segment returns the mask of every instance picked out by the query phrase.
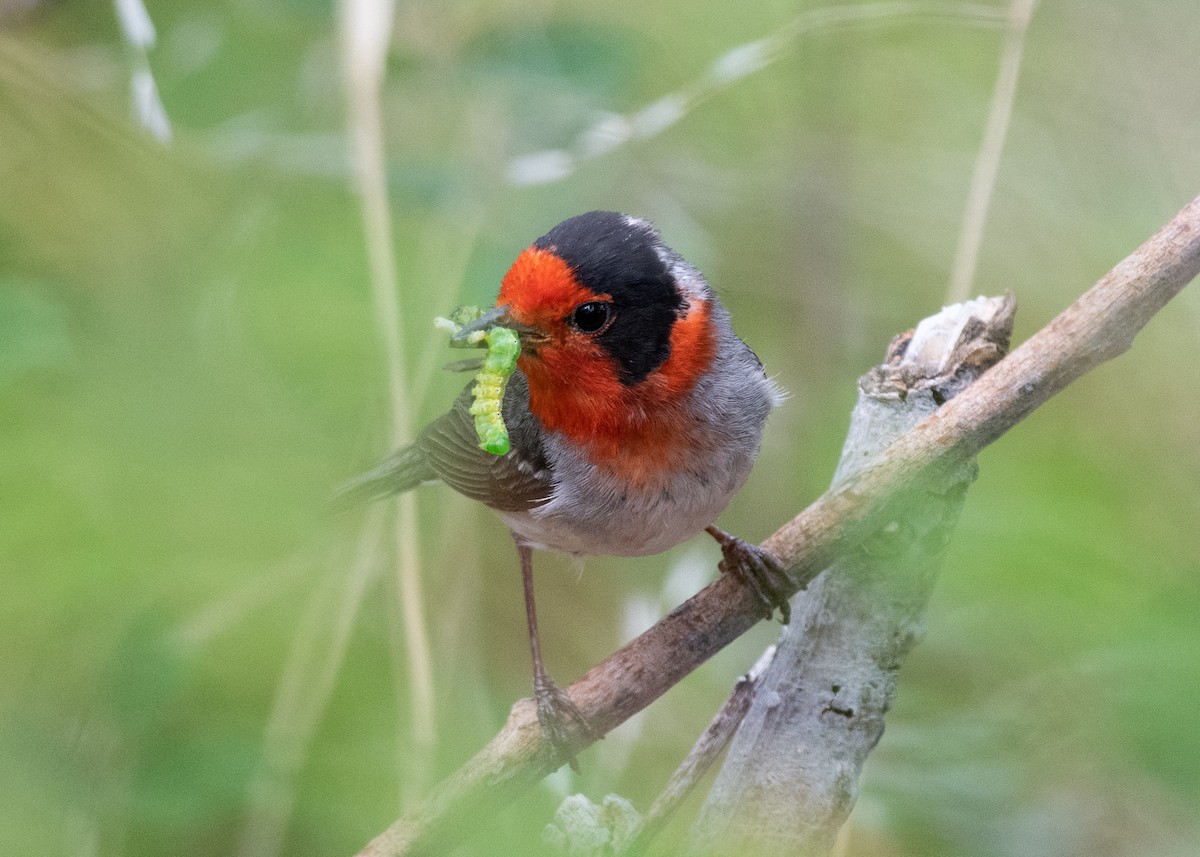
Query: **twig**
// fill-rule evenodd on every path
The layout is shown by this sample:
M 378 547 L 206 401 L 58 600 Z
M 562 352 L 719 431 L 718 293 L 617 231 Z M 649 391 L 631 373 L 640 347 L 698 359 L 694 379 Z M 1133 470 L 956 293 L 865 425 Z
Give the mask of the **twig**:
M 775 645 L 768 647 L 748 673 L 739 679 L 726 703 L 716 713 L 705 731 L 697 740 L 688 755 L 674 772 L 643 818 L 639 828 L 625 853 L 631 855 L 641 855 L 669 819 L 723 752 L 748 710 L 758 682 L 775 654 Z
M 794 588 L 799 591 L 855 543 L 886 521 L 896 499 L 940 473 L 952 472 L 1081 375 L 1125 351 L 1146 322 L 1200 271 L 1200 202 L 1199 197 L 1044 328 L 960 394 L 889 446 L 874 466 L 852 478 L 840 490 L 827 492 L 763 543 L 789 565 Z M 737 581 L 723 576 L 571 685 L 570 695 L 594 729 L 607 732 L 643 708 L 760 619 L 761 606 Z M 363 857 L 419 853 L 455 837 L 455 822 L 507 802 L 563 763 L 564 758 L 543 740 L 532 703 L 524 699 L 515 704 L 503 729 L 486 747 L 434 790 L 428 799 L 366 846 Z M 581 735 L 576 750 L 591 742 Z

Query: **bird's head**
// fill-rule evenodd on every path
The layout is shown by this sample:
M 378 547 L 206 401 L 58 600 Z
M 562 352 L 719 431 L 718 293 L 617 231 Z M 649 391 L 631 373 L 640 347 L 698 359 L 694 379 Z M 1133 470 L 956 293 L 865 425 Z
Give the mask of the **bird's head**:
M 613 212 L 591 212 L 565 220 L 521 252 L 504 278 L 491 321 L 517 330 L 523 347 L 519 363 L 529 382 L 531 410 L 548 429 L 562 431 L 580 441 L 641 419 L 685 395 L 711 366 L 718 344 L 712 309 L 714 297 L 699 272 L 664 244 L 650 223 Z

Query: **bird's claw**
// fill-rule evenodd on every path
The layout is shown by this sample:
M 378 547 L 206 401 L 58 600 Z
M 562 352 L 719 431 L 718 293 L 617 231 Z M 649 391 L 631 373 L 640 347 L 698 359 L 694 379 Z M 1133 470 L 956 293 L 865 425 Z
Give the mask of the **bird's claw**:
M 718 542 L 722 551 L 723 558 L 719 565 L 720 572 L 735 575 L 754 595 L 764 608 L 765 616 L 770 621 L 776 608 L 780 611 L 782 624 L 789 624 L 791 612 L 789 595 L 792 585 L 785 566 L 772 552 L 710 526 L 708 531 Z
M 534 680 L 534 693 L 538 720 L 545 739 L 566 758 L 572 770 L 578 773 L 580 769 L 574 753 L 582 737 L 589 741 L 600 737 L 565 691 L 547 677 Z

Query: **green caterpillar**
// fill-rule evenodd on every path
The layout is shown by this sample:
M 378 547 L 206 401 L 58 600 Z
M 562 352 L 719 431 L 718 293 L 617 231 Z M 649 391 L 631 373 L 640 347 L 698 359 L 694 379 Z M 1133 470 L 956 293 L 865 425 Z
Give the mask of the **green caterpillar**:
M 510 440 L 501 409 L 507 380 L 515 370 L 520 351 L 520 343 L 517 334 L 509 328 L 494 326 L 487 329 L 473 332 L 460 346 L 485 345 L 487 350 L 472 391 L 473 400 L 468 412 L 474 417 L 475 430 L 481 449 L 496 456 L 507 454 L 510 448 Z M 478 306 L 464 306 L 455 310 L 449 319 L 435 318 L 435 326 L 455 334 L 465 325 L 477 320 L 483 313 Z
M 472 392 L 473 401 L 468 412 L 474 416 L 475 428 L 482 449 L 494 455 L 504 455 L 510 450 L 510 440 L 501 409 L 505 387 L 508 379 L 515 369 L 520 352 L 520 344 L 517 334 L 509 328 L 493 327 L 486 332 L 487 353 Z

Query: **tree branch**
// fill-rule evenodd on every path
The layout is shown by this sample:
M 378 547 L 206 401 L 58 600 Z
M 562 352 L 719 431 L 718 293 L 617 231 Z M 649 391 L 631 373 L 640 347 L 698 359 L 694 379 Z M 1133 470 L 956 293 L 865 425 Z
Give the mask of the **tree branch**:
M 1040 405 L 1093 367 L 1124 352 L 1148 319 L 1200 272 L 1200 202 L 1198 198 L 1056 318 L 960 394 L 890 445 L 874 466 L 856 475 L 836 491 L 827 492 L 763 543 L 788 565 L 795 590 L 800 590 L 860 539 L 885 522 L 898 497 L 958 468 Z M 738 582 L 723 576 L 575 682 L 568 692 L 590 723 L 605 733 L 644 707 L 760 619 L 762 606 Z M 456 822 L 507 802 L 565 761 L 543 740 L 531 701 L 517 702 L 501 732 L 460 770 L 436 787 L 428 799 L 365 846 L 363 857 L 420 853 L 455 839 Z M 576 750 L 589 742 L 580 735 Z
M 690 853 L 827 855 L 855 802 L 862 765 L 884 731 L 884 716 L 894 699 L 898 669 L 920 636 L 925 609 L 946 547 L 977 468 L 972 458 L 942 483 L 909 493 L 900 516 L 840 559 L 812 585 L 797 606 L 742 721 L 691 834 Z M 858 400 L 832 486 L 835 491 L 861 471 L 872 466 L 885 447 L 971 383 L 1007 351 L 1015 306 L 1012 296 L 956 304 L 921 322 L 915 332 L 896 341 L 886 362 L 860 379 Z

